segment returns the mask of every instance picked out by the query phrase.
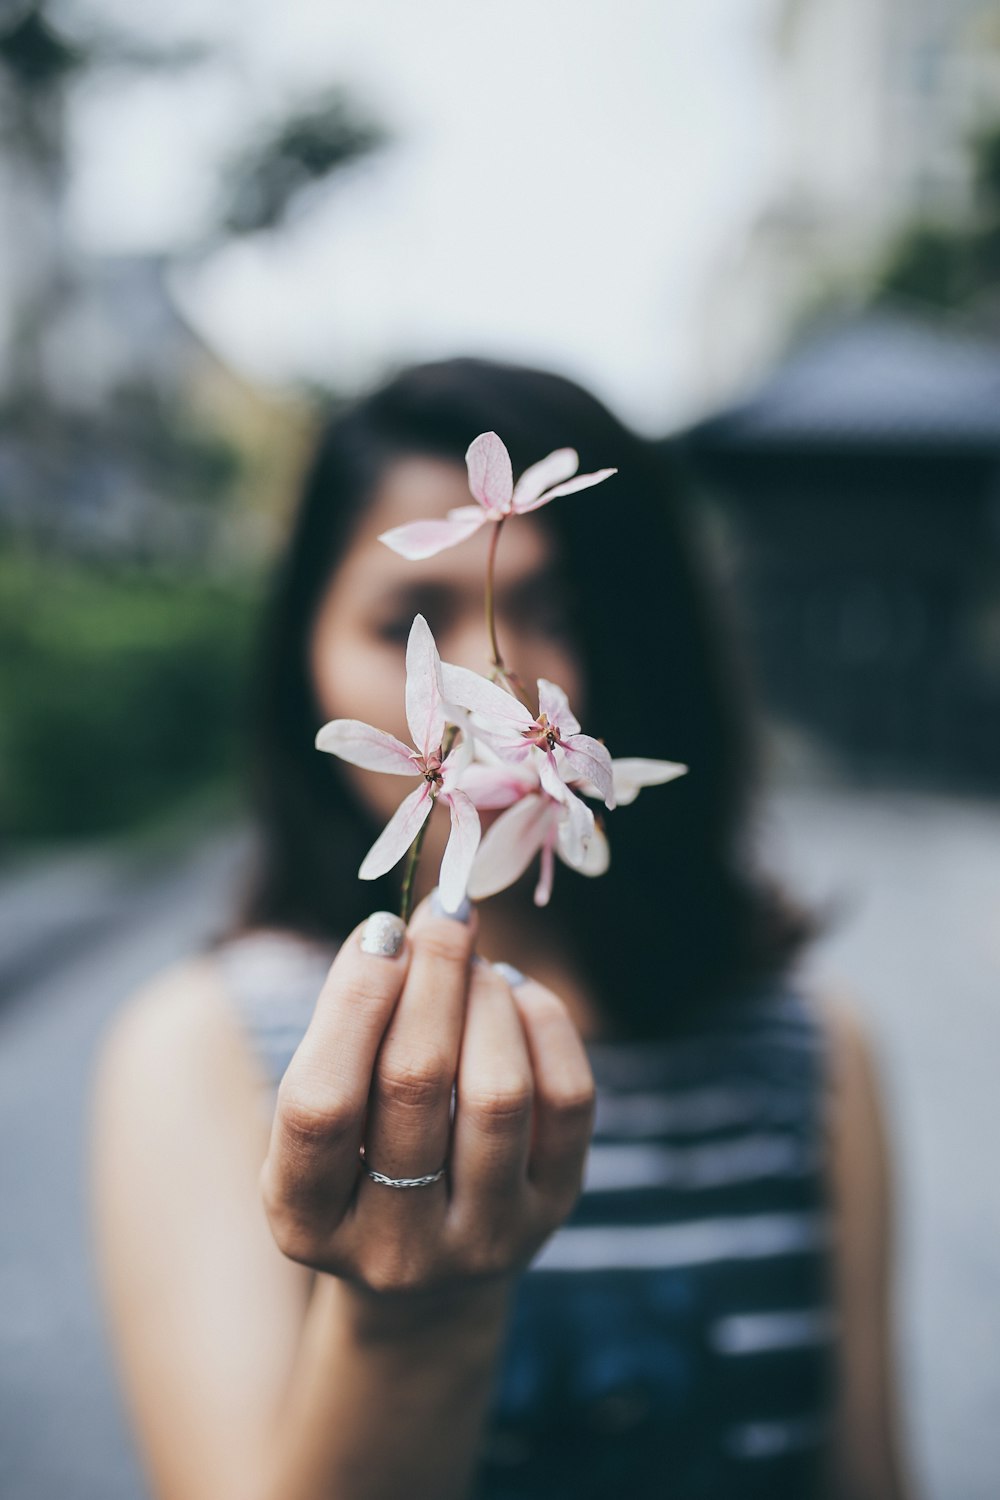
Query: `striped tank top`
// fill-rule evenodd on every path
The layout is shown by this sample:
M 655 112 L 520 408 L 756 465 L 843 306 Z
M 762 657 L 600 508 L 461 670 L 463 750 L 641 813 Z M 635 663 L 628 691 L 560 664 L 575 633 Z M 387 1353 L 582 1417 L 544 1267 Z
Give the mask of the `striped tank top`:
M 831 1280 L 832 1225 L 825 1178 L 825 1031 L 811 1004 L 789 981 L 760 986 L 711 1012 L 696 1031 L 658 1042 L 586 1042 L 597 1090 L 596 1118 L 581 1194 L 570 1217 L 547 1240 L 519 1279 L 497 1368 L 474 1500 L 579 1500 L 666 1496 L 673 1500 L 807 1500 L 821 1481 L 836 1385 L 837 1335 Z M 272 1111 L 278 1083 L 307 1026 L 334 950 L 283 932 L 258 930 L 228 941 L 214 950 L 229 995 L 268 1080 L 265 1111 Z

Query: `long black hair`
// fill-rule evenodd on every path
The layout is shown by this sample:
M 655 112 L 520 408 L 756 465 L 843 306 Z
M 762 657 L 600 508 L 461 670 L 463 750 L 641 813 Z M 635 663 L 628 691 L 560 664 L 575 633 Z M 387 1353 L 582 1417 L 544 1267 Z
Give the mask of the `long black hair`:
M 818 923 L 756 867 L 747 834 L 760 761 L 746 668 L 723 594 L 708 569 L 676 476 L 660 446 L 633 433 L 581 386 L 558 374 L 467 356 L 409 367 L 331 418 L 320 435 L 265 617 L 253 694 L 250 792 L 260 843 L 238 918 L 224 936 L 255 926 L 286 928 L 326 941 L 340 937 L 375 908 L 398 906 L 398 869 L 378 882 L 358 882 L 356 869 L 379 830 L 329 758 L 313 748 L 322 718 L 310 674 L 309 643 L 316 611 L 359 517 L 389 463 L 405 455 L 441 456 L 462 464 L 468 443 L 481 431 L 496 430 L 510 451 L 515 475 L 556 447 L 575 447 L 583 473 L 611 464 L 619 474 L 593 490 L 550 504 L 532 522 L 550 527 L 568 581 L 573 633 L 586 671 L 587 731 L 605 739 L 612 754 L 686 761 L 689 774 L 608 815 L 611 871 L 595 880 L 559 867 L 548 919 L 572 943 L 613 1031 L 636 1038 L 665 1035 L 716 1001 L 783 973 Z

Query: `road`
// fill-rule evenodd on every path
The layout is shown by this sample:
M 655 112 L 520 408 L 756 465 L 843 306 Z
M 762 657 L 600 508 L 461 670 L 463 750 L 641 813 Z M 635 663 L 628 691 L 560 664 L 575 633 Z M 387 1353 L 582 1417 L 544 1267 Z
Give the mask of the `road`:
M 840 901 L 839 923 L 816 945 L 805 968 L 807 977 L 848 990 L 867 1020 L 881 1076 L 895 1165 L 899 1244 L 896 1300 L 906 1428 L 925 1500 L 994 1500 L 1000 1468 L 1000 1172 L 1000 1105 L 994 1072 L 1000 1055 L 1000 802 L 799 787 L 770 798 L 761 817 L 760 838 L 772 865 L 789 872 L 800 895 Z M 10 991 L 0 1011 L 0 1194 L 0 1493 L 9 1500 L 138 1500 L 145 1492 L 102 1334 L 87 1232 L 84 1167 L 86 1090 L 96 1045 L 109 1018 L 140 981 L 189 950 L 224 917 L 249 847 L 245 831 L 231 828 L 138 872 L 87 855 L 74 866 L 40 866 L 14 891 L 0 889 L 0 979 Z

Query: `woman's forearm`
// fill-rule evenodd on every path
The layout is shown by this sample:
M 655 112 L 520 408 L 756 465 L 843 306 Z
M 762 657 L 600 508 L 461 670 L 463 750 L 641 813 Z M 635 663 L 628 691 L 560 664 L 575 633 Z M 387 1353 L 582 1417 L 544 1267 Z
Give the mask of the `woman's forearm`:
M 436 1500 L 466 1500 L 473 1477 L 494 1374 L 504 1332 L 509 1283 L 478 1290 L 462 1302 L 392 1309 L 365 1305 L 341 1280 L 322 1274 L 317 1277 L 304 1326 L 299 1356 L 275 1433 L 262 1492 L 266 1500 L 397 1500 L 404 1495 L 434 1496 Z

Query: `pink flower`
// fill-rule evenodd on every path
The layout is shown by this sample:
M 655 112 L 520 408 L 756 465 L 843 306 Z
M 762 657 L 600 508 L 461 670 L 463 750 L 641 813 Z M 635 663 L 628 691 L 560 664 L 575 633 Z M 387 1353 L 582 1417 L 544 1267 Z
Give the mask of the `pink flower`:
M 537 761 L 514 765 L 472 763 L 462 774 L 462 785 L 480 809 L 505 809 L 483 836 L 469 877 L 468 892 L 473 899 L 486 899 L 513 884 L 522 875 L 536 855 L 541 854 L 540 875 L 533 895 L 536 906 L 548 904 L 553 884 L 555 856 L 584 875 L 595 876 L 605 873 L 609 860 L 607 843 L 590 810 L 564 786 L 556 797 L 540 784 Z
M 393 867 L 407 852 L 439 797 L 449 807 L 451 831 L 440 869 L 439 889 L 442 905 L 449 913 L 457 910 L 465 894 L 469 872 L 480 841 L 481 826 L 474 803 L 456 783 L 471 754 L 468 742 L 462 742 L 445 755 L 441 752 L 448 719 L 442 685 L 442 667 L 432 633 L 422 614 L 415 616 L 407 642 L 405 703 L 406 715 L 415 748 L 409 748 L 390 734 L 353 719 L 333 719 L 316 733 L 315 747 L 363 768 L 399 775 L 420 777 L 420 785 L 405 798 L 365 858 L 358 872 L 361 879 L 376 879 Z
M 563 689 L 544 679 L 538 679 L 539 712 L 536 718 L 510 693 L 469 670 L 446 663 L 442 666 L 444 689 L 449 700 L 472 713 L 472 734 L 484 740 L 502 760 L 517 762 L 529 759 L 536 762 L 540 782 L 556 800 L 564 800 L 568 783 L 581 780 L 596 787 L 609 810 L 616 805 L 610 753 L 601 742 L 580 732 L 580 724 L 572 713 Z
M 505 809 L 483 836 L 469 877 L 468 892 L 473 899 L 486 899 L 511 885 L 522 875 L 536 855 L 541 854 L 540 876 L 533 896 L 537 905 L 546 905 L 552 892 L 555 855 L 577 872 L 592 877 L 604 874 L 610 865 L 610 853 L 604 832 L 572 790 L 599 797 L 598 788 L 589 781 L 573 783 L 568 796 L 554 797 L 540 782 L 536 762 L 513 764 L 470 764 L 462 774 L 462 786 L 479 809 Z M 617 805 L 625 805 L 634 801 L 642 787 L 665 783 L 685 773 L 688 768 L 681 763 L 625 757 L 611 762 Z M 584 808 L 584 820 L 577 812 Z
M 591 486 L 618 472 L 613 467 L 574 477 L 580 459 L 573 448 L 557 449 L 525 470 L 515 486 L 509 452 L 497 434 L 489 431 L 476 437 L 465 454 L 470 490 L 478 504 L 449 510 L 446 520 L 428 519 L 393 528 L 378 537 L 390 548 L 409 560 L 425 559 L 472 536 L 483 524 L 500 522 L 511 515 L 528 513 L 556 498 Z

